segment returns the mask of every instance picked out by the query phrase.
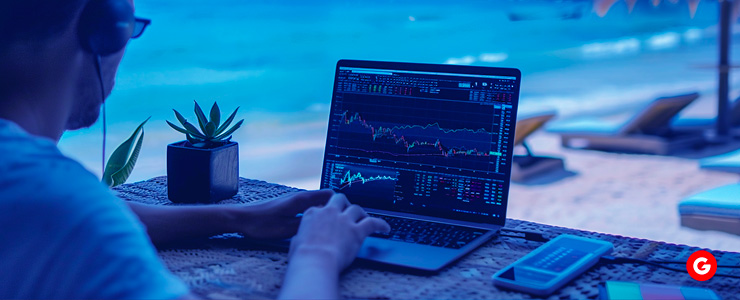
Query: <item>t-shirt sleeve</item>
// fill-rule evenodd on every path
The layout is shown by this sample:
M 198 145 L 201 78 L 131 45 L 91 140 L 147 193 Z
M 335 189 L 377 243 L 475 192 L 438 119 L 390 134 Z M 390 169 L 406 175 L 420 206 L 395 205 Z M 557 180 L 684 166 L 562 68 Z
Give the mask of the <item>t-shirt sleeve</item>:
M 0 224 L 0 244 L 5 245 L 0 251 L 5 257 L 0 259 L 0 298 L 130 299 L 175 299 L 187 294 L 189 288 L 165 268 L 149 239 L 142 224 L 124 202 L 113 195 L 111 191 L 77 163 L 65 158 L 57 160 L 44 159 L 47 163 L 31 163 L 14 170 L 0 180 L 0 187 L 9 198 L 0 201 Z

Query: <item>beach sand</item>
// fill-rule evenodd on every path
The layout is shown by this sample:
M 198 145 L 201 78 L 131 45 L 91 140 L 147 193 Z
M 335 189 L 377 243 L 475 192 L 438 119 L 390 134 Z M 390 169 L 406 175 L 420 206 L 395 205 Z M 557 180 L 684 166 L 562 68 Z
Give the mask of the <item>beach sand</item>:
M 540 184 L 512 184 L 509 200 L 508 217 L 560 226 L 702 247 L 718 250 L 740 251 L 740 237 L 720 232 L 702 231 L 681 227 L 677 205 L 685 197 L 723 185 L 738 183 L 740 176 L 736 174 L 700 170 L 697 159 L 648 155 L 608 153 L 604 152 L 561 148 L 558 135 L 539 133 L 531 137 L 530 145 L 537 155 L 558 156 L 565 159 L 566 169 L 574 174 L 552 178 L 539 178 Z

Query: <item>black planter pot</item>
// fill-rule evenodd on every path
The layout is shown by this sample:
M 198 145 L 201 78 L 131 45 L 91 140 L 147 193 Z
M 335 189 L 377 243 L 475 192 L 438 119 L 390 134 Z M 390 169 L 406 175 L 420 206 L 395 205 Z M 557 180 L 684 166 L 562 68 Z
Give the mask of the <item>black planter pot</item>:
M 238 190 L 238 143 L 234 142 L 212 149 L 204 149 L 185 146 L 186 140 L 168 145 L 167 150 L 167 174 L 168 196 L 171 201 L 178 203 L 213 203 L 234 196 Z

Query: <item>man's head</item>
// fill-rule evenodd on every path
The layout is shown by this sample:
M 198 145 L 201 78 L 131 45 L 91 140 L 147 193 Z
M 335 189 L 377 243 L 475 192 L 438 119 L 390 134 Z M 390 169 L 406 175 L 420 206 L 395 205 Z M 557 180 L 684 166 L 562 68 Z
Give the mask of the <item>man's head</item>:
M 117 12 L 129 10 L 133 22 L 133 2 L 129 0 L 8 0 L 0 5 L 0 104 L 5 108 L 19 109 L 24 114 L 31 114 L 36 123 L 45 122 L 41 116 L 45 116 L 61 130 L 88 127 L 97 120 L 100 106 L 113 87 L 115 74 L 123 54 L 127 37 L 110 37 L 109 31 L 116 34 L 116 27 L 125 27 L 125 22 L 103 23 L 112 24 L 113 28 L 101 31 L 100 23 L 110 19 L 110 11 L 98 7 L 113 4 Z M 99 54 L 104 91 L 101 91 L 96 65 Z M 92 35 L 99 40 L 90 47 L 88 35 Z M 110 45 L 111 39 L 118 40 L 120 45 L 111 49 Z M 36 124 L 36 126 L 49 127 L 49 124 Z M 100 47 L 105 48 L 109 48 L 100 54 Z M 0 113 L 0 118 L 10 117 Z M 54 112 L 57 118 L 49 117 Z M 20 124 L 24 120 L 13 120 Z

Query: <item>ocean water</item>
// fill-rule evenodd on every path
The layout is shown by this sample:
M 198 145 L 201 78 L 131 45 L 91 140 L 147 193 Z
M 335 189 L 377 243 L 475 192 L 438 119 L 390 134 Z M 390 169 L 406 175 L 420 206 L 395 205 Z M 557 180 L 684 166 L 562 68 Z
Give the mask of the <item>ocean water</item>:
M 564 117 L 634 105 L 657 95 L 696 90 L 711 95 L 716 88 L 715 69 L 704 67 L 717 63 L 716 45 L 718 6 L 716 1 L 702 1 L 693 19 L 685 2 L 674 4 L 667 1 L 656 8 L 642 0 L 630 13 L 625 2 L 617 2 L 605 17 L 595 15 L 590 1 L 467 1 L 428 1 L 350 0 L 345 1 L 147 0 L 136 3 L 137 15 L 152 19 L 152 24 L 141 38 L 130 43 L 118 73 L 116 87 L 107 102 L 108 154 L 143 120 L 150 116 L 143 149 L 130 182 L 166 174 L 166 145 L 185 138 L 166 125 L 165 120 L 174 120 L 173 108 L 193 119 L 193 99 L 208 107 L 216 100 L 225 114 L 240 106 L 238 118 L 245 118 L 245 125 L 233 135 L 240 146 L 240 176 L 317 189 L 321 163 L 335 63 L 339 58 L 516 67 L 522 70 L 521 111 L 555 108 Z M 100 173 L 101 128 L 99 123 L 92 128 L 66 133 L 59 147 L 95 173 Z M 732 52 L 733 61 L 740 58 L 737 52 Z M 740 41 L 736 35 L 733 50 Z

